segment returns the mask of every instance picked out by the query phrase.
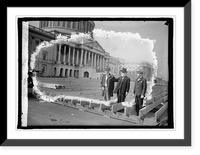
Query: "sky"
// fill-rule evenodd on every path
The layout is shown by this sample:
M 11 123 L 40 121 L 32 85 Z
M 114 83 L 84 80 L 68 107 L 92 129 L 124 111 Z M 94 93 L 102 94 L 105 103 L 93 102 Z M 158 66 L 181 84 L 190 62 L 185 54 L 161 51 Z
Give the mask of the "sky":
M 158 68 L 157 73 L 158 76 L 168 80 L 168 44 L 167 40 L 168 32 L 168 26 L 164 25 L 165 21 L 107 21 L 94 21 L 95 23 L 94 35 L 94 39 L 98 41 L 103 48 L 104 48 L 106 52 L 110 53 L 110 55 L 124 59 L 126 61 L 146 61 L 152 63 L 156 63 Z M 30 24 L 37 27 L 39 26 L 39 22 L 32 21 Z
M 124 59 L 127 61 L 146 61 L 151 63 L 153 62 L 152 57 L 153 59 L 155 54 L 157 59 L 158 72 L 158 76 L 168 80 L 168 41 L 167 43 L 168 35 L 168 26 L 164 25 L 165 21 L 107 21 L 95 21 L 95 28 L 107 31 L 108 37 L 102 37 L 98 36 L 98 39 L 96 38 L 100 43 L 111 55 L 119 57 Z M 109 34 L 112 34 L 112 37 L 109 37 Z M 155 52 L 156 53 L 152 53 L 152 51 Z

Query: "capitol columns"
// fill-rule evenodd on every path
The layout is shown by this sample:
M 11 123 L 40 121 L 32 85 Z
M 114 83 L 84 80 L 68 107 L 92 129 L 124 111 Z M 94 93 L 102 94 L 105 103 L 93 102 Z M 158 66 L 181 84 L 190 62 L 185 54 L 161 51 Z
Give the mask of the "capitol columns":
M 104 66 L 103 68 L 103 60 L 104 58 L 102 54 L 101 59 L 101 68 L 103 71 Z
M 74 67 L 75 64 L 75 48 L 73 48 L 73 52 L 72 63 Z
M 54 60 L 56 63 L 57 59 L 57 46 L 52 46 L 55 48 L 54 51 Z
M 98 55 L 97 60 L 97 66 L 99 69 L 100 65 L 100 55 Z
M 60 63 L 61 50 L 61 44 L 59 45 L 58 58 L 58 63 Z
M 70 65 L 71 61 L 70 63 L 71 52 L 71 48 L 72 47 L 68 46 L 69 47 L 68 60 L 68 65 Z
M 100 67 L 99 65 L 101 71 L 102 67 L 102 56 L 100 54 Z
M 88 51 L 88 61 L 89 67 L 91 65 L 90 58 L 91 51 Z
M 95 52 L 94 54 L 94 66 L 96 69 L 97 65 L 96 66 L 97 63 L 97 56 Z
M 87 50 L 85 50 L 84 63 L 85 67 L 86 66 L 87 58 Z
M 79 50 L 77 50 L 77 53 L 76 64 L 79 65 Z
M 83 49 L 81 49 L 81 55 L 80 66 L 83 66 Z
M 94 58 L 93 60 L 94 56 L 94 53 L 92 51 L 91 55 L 92 54 L 91 66 L 93 67 L 94 65 Z
M 64 54 L 63 61 L 65 65 L 66 63 L 66 59 L 65 61 L 66 53 L 66 45 L 64 45 Z
M 103 71 L 105 67 L 105 57 L 103 55 Z

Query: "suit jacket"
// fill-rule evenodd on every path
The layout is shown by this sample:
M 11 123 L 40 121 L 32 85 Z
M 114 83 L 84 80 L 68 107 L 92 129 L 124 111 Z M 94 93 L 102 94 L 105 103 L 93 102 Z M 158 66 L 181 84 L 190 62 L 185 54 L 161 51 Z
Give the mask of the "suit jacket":
M 114 93 L 117 93 L 119 95 L 125 95 L 127 91 L 128 92 L 129 92 L 130 86 L 130 78 L 126 76 L 125 76 L 123 80 L 121 76 L 118 80 L 118 82 L 115 88 Z
M 104 87 L 105 89 L 105 83 L 106 81 L 107 82 L 108 92 L 109 95 L 112 96 L 113 96 L 114 84 L 114 82 L 117 82 L 117 80 L 114 76 L 109 73 L 109 75 L 107 79 L 107 81 L 106 80 L 106 74 L 103 74 L 101 80 L 101 87 Z M 103 93 L 102 94 L 103 96 Z
M 145 78 L 143 77 L 142 76 L 138 82 L 138 77 L 135 81 L 135 84 L 133 92 L 133 94 L 137 95 L 141 95 L 145 96 L 147 88 L 147 82 Z

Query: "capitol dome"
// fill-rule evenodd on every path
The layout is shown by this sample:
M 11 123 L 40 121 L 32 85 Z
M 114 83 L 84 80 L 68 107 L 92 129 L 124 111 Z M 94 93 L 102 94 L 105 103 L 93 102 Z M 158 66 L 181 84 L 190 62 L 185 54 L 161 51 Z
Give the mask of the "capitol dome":
M 59 34 L 60 33 L 66 35 L 64 34 L 70 35 L 72 33 L 91 33 L 93 30 L 95 26 L 95 23 L 92 21 L 81 21 L 75 20 L 77 21 L 40 21 L 39 26 L 41 28 L 47 31 L 51 32 L 55 34 Z

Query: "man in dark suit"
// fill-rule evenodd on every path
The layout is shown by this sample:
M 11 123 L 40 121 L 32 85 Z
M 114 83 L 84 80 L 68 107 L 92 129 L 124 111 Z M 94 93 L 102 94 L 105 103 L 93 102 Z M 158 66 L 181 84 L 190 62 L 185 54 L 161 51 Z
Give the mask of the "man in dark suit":
M 142 71 L 141 69 L 135 72 L 138 74 L 138 78 L 135 80 L 135 84 L 133 92 L 134 97 L 135 95 L 136 111 L 137 115 L 139 115 L 139 110 L 142 108 L 143 104 L 143 100 L 145 96 L 147 88 L 147 82 L 145 78 L 143 76 L 143 72 L 144 74 L 143 69 Z
M 127 72 L 126 68 L 122 68 L 122 70 L 120 70 L 121 74 L 121 77 L 118 79 L 117 80 L 118 82 L 115 88 L 114 93 L 118 94 L 117 95 L 118 100 L 116 101 L 119 103 L 124 102 L 127 95 L 128 95 L 130 87 L 130 79 L 131 78 L 127 77 Z
M 102 96 L 103 96 L 105 101 L 109 101 L 113 95 L 114 86 L 114 82 L 116 82 L 116 80 L 114 76 L 110 73 L 110 67 L 106 66 L 108 67 L 105 67 L 105 74 L 102 75 L 101 82 Z
M 33 97 L 33 86 L 34 86 L 32 77 L 33 75 L 33 74 L 30 70 L 28 73 L 28 97 Z

